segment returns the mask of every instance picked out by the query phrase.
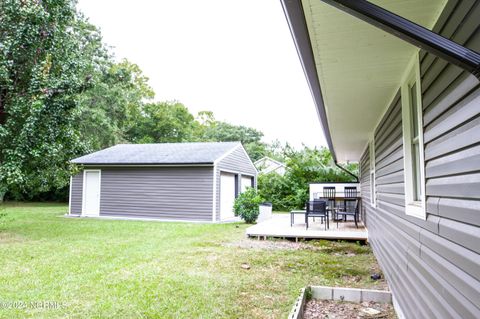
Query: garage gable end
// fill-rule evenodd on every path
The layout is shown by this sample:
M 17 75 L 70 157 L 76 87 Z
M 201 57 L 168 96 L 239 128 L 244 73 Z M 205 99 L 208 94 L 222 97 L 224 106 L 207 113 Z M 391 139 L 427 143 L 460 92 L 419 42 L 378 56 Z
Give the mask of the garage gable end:
M 245 185 L 242 185 L 242 181 L 245 184 L 248 177 L 254 182 L 250 183 L 256 188 L 257 176 L 257 170 L 249 156 L 241 144 L 226 153 L 215 162 L 215 183 L 214 192 L 215 196 L 214 205 L 214 219 L 218 221 L 222 220 L 222 216 L 227 216 L 231 213 L 229 206 L 227 211 L 222 211 L 225 207 L 225 203 L 231 203 L 230 197 L 225 194 L 222 197 L 222 192 L 229 191 L 233 188 L 228 185 L 222 185 L 222 178 L 225 184 L 232 179 L 227 178 L 230 175 L 234 176 L 235 184 L 235 192 L 234 196 L 238 196 L 241 191 L 245 189 Z M 224 203 L 222 208 L 222 198 Z

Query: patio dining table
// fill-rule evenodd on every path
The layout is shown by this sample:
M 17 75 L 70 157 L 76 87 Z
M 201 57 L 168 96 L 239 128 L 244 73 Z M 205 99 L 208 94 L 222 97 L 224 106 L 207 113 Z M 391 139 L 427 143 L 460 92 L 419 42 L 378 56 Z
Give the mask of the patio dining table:
M 293 210 L 291 211 L 290 212 L 290 226 L 292 227 L 295 223 L 295 215 L 299 214 L 300 215 L 304 215 L 306 214 L 306 210 Z M 361 197 L 357 196 L 358 197 L 347 197 L 343 196 L 339 195 L 341 196 L 335 196 L 334 200 L 336 201 L 334 202 L 341 202 L 346 199 L 357 199 L 359 204 L 360 210 L 361 213 L 361 203 L 362 205 Z M 327 205 L 327 219 L 330 218 L 330 213 L 335 211 L 339 207 L 331 207 Z
M 306 214 L 306 210 L 293 210 L 291 211 L 290 212 L 290 226 L 292 227 L 295 222 L 295 215 L 299 214 L 300 215 L 304 215 Z M 327 206 L 327 218 L 329 218 L 329 215 L 333 208 L 329 208 L 329 206 Z M 303 220 L 305 220 L 304 218 Z

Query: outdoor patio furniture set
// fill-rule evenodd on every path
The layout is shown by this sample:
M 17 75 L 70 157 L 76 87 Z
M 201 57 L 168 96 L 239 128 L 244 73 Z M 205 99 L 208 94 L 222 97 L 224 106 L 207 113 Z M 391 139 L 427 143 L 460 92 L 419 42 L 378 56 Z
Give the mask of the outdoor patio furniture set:
M 321 223 L 325 225 L 325 230 L 329 229 L 329 221 L 331 219 L 337 223 L 337 229 L 339 221 L 347 222 L 348 216 L 352 216 L 357 229 L 358 227 L 360 204 L 361 198 L 358 196 L 357 187 L 345 187 L 344 190 L 343 195 L 336 194 L 336 187 L 323 187 L 323 194 L 318 193 L 314 194 L 314 199 L 305 203 L 305 210 L 294 210 L 290 212 L 291 227 L 294 223 L 294 216 L 297 214 L 304 215 L 306 228 L 307 230 L 309 226 L 309 219 L 312 218 L 315 223 L 315 218 L 320 218 Z

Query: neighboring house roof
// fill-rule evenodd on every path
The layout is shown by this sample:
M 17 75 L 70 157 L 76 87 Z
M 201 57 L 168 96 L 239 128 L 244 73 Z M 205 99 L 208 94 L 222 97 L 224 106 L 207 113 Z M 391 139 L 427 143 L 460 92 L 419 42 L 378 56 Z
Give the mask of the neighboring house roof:
M 142 164 L 161 165 L 167 165 L 178 164 L 182 165 L 195 164 L 212 164 L 218 159 L 238 147 L 242 147 L 240 142 L 201 142 L 197 143 L 170 143 L 148 144 L 121 144 L 74 159 L 70 162 L 78 164 L 115 165 L 138 165 Z
M 273 159 L 269 157 L 263 157 L 255 162 L 254 164 L 257 169 L 262 173 L 269 173 L 275 171 L 276 171 L 282 168 L 285 169 L 286 165 L 283 163 Z

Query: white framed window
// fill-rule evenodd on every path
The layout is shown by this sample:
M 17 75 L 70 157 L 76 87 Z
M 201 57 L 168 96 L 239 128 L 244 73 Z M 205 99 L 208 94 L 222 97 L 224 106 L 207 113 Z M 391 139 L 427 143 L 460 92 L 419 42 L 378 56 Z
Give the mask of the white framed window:
M 376 207 L 376 195 L 375 174 L 375 152 L 374 137 L 372 137 L 372 139 L 369 144 L 369 148 L 370 166 L 370 204 L 375 207 Z
M 424 153 L 423 130 L 423 119 L 420 80 L 419 58 L 417 53 L 412 62 L 407 76 L 401 88 L 403 139 L 404 163 L 405 200 L 406 214 L 414 216 L 419 218 L 426 219 L 425 190 L 425 176 Z

